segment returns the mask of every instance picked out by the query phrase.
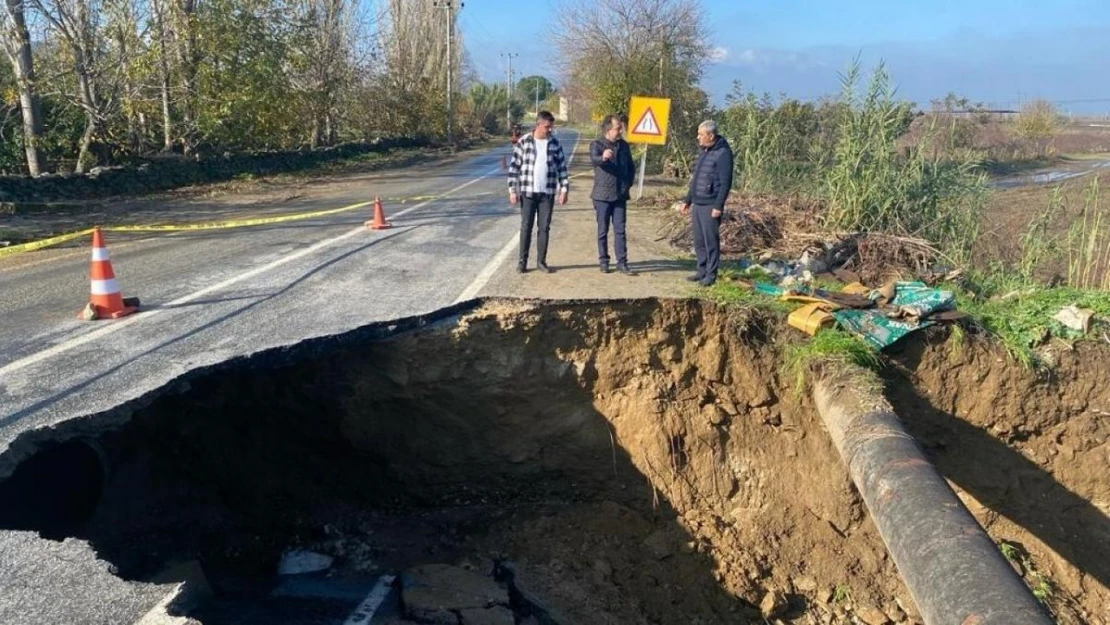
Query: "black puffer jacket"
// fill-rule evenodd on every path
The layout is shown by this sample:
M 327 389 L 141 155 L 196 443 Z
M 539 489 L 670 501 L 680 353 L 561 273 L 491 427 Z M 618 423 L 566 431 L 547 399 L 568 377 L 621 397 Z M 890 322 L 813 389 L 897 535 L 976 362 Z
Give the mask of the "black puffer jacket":
M 731 190 L 733 175 L 733 152 L 724 137 L 718 137 L 712 146 L 702 149 L 694 168 L 688 192 L 685 199 L 686 203 L 713 207 L 723 211 L 726 200 Z
M 604 137 L 592 141 L 590 146 L 591 160 L 595 168 L 593 186 L 590 199 L 608 202 L 616 202 L 629 199 L 630 191 L 635 175 L 635 166 L 628 143 L 622 139 L 613 142 Z M 602 161 L 602 155 L 605 149 L 613 149 L 614 157 L 608 161 Z

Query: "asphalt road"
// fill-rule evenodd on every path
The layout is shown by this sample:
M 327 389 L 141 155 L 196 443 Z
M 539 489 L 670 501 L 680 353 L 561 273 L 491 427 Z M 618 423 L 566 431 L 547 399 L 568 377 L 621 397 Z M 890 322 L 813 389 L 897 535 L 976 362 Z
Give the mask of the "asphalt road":
M 454 162 L 388 172 L 341 196 L 330 195 L 328 208 L 381 197 L 444 195 L 443 199 L 386 208 L 393 228 L 374 232 L 363 227 L 370 211 L 355 211 L 312 220 L 231 230 L 132 236 L 106 234 L 113 267 L 124 296 L 142 299 L 142 311 L 120 320 L 83 322 L 76 315 L 88 300 L 88 246 L 32 253 L 0 260 L 0 472 L 2 479 L 26 451 L 11 444 L 22 434 L 111 408 L 163 385 L 189 369 L 322 335 L 346 331 L 376 321 L 424 313 L 474 296 L 497 268 L 511 261 L 520 215 L 508 205 L 499 152 L 482 153 Z M 169 588 L 125 583 L 107 573 L 107 564 L 95 560 L 82 541 L 51 542 L 23 532 L 0 531 L 0 623 L 7 625 L 66 623 L 135 623 Z M 560 138 L 568 148 L 576 144 L 577 134 L 560 128 Z

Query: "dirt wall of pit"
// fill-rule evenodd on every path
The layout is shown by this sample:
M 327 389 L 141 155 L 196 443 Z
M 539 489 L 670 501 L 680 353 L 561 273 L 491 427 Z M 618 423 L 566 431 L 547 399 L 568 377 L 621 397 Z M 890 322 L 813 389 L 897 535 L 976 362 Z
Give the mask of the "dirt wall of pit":
M 230 567 L 270 567 L 281 548 L 316 535 L 331 515 L 368 508 L 379 512 L 583 502 L 573 525 L 558 530 L 595 548 L 541 550 L 551 571 L 586 585 L 589 597 L 637 596 L 639 609 L 688 622 L 732 622 L 765 614 L 796 623 L 847 622 L 849 612 L 865 622 L 917 622 L 916 611 L 805 390 L 789 388 L 781 374 L 783 347 L 799 337 L 770 318 L 693 300 L 543 303 L 495 300 L 422 328 L 364 332 L 254 357 L 198 374 L 131 409 L 125 425 L 118 413 L 102 417 L 114 426 L 95 437 L 107 464 L 105 490 L 94 517 L 73 534 L 87 539 L 126 576 L 140 577 L 174 558 L 198 557 Z M 1046 599 L 1062 623 L 1104 623 L 1107 594 L 1106 432 L 1108 350 L 1088 345 L 1062 355 L 1052 376 L 1038 378 L 983 341 L 969 340 L 958 353 L 931 333 L 904 343 L 887 372 L 887 394 L 909 428 L 994 538 L 1025 549 L 1026 580 L 1034 584 L 1037 571 L 1056 585 Z M 600 563 L 592 554 L 611 538 L 610 545 L 647 545 L 647 556 Z M 81 424 L 82 432 L 94 430 L 97 415 Z

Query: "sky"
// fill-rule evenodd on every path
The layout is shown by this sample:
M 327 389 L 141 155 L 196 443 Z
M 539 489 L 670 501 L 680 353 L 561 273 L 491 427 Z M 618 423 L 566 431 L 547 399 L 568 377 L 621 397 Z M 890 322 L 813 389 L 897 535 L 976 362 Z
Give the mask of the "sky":
M 721 106 L 736 79 L 747 89 L 809 100 L 838 92 L 841 73 L 858 54 L 865 71 L 882 60 L 898 87 L 898 95 L 922 106 L 951 92 L 1000 108 L 1016 108 L 1024 101 L 1038 97 L 1054 101 L 1063 112 L 1075 114 L 1110 114 L 1110 0 L 833 0 L 815 0 L 810 8 L 797 0 L 702 0 L 711 30 L 704 35 L 715 52 L 701 83 L 713 102 Z M 484 81 L 506 80 L 507 54 L 512 54 L 514 78 L 539 73 L 560 82 L 559 56 L 550 38 L 559 0 L 541 0 L 526 12 L 519 0 L 467 0 L 458 19 L 470 58 Z

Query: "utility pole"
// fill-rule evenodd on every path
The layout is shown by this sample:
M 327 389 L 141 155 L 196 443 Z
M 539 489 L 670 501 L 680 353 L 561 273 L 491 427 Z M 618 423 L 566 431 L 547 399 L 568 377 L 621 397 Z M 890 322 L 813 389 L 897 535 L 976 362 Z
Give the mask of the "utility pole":
M 453 63 L 453 40 L 454 36 L 456 0 L 433 0 L 433 6 L 446 9 L 447 19 L 447 38 L 446 42 L 447 52 L 447 83 L 446 87 L 447 113 L 447 141 L 449 146 L 453 146 L 453 92 L 454 88 Z M 465 5 L 462 1 L 458 0 L 458 9 L 462 9 Z
M 511 112 L 512 105 L 511 104 L 513 93 L 512 78 L 513 74 L 512 69 L 512 59 L 519 56 L 519 53 L 502 53 L 501 56 L 508 59 L 507 80 L 506 85 L 507 99 L 506 110 L 507 128 L 512 129 Z

